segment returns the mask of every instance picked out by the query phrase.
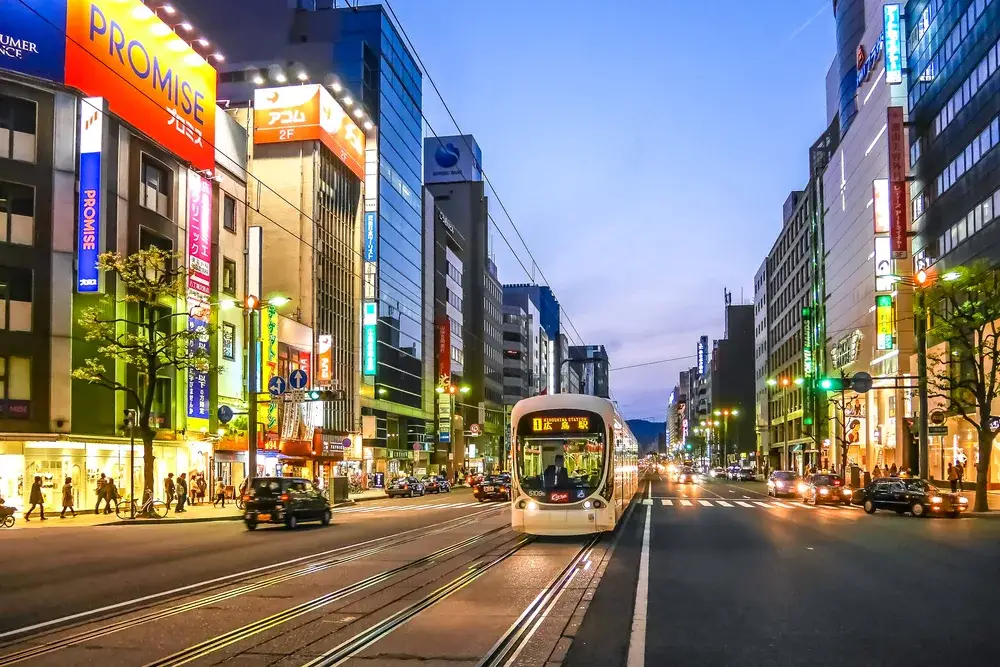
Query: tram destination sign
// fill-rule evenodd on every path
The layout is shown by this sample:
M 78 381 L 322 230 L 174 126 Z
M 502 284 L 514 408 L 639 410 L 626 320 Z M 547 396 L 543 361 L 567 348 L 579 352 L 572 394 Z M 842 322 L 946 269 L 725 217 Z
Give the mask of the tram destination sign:
M 590 429 L 590 415 L 560 415 L 558 416 L 553 416 L 531 417 L 531 430 L 533 433 L 556 432 L 584 432 Z

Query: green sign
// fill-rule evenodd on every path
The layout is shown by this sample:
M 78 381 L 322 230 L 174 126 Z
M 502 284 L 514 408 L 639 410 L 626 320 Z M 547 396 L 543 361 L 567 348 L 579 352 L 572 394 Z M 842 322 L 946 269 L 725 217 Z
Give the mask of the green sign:
M 377 302 L 365 301 L 363 305 L 362 322 L 363 326 L 362 337 L 362 368 L 364 376 L 372 376 L 376 375 L 377 355 Z

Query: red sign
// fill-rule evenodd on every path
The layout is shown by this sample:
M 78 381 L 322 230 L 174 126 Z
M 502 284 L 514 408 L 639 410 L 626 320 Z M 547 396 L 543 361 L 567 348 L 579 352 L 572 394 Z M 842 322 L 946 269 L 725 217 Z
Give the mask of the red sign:
M 318 367 L 317 374 L 317 384 L 321 386 L 329 384 L 332 380 L 332 337 L 329 335 L 320 335 L 317 339 L 317 363 Z
M 559 491 L 550 492 L 550 501 L 554 503 L 560 503 L 569 502 L 570 495 L 569 492 Z
M 451 374 L 450 357 L 450 320 L 446 317 L 440 319 L 437 324 L 438 350 L 438 378 L 450 378 Z
M 299 363 L 300 369 L 306 373 L 311 383 L 312 379 L 311 357 L 312 357 L 311 352 L 299 351 Z
M 909 201 L 906 174 L 907 170 L 905 137 L 902 107 L 895 106 L 887 108 L 887 128 L 889 152 L 889 206 L 891 251 L 893 259 L 906 259 L 908 255 L 908 205 Z

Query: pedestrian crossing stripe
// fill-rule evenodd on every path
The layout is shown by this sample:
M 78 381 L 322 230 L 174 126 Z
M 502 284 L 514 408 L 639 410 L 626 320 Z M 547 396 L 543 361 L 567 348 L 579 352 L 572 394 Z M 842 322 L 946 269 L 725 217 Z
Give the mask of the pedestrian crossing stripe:
M 787 509 L 802 509 L 809 510 L 826 509 L 835 511 L 850 510 L 859 510 L 863 508 L 852 505 L 807 505 L 803 503 L 774 501 L 755 500 L 745 501 L 736 500 L 728 501 L 720 499 L 713 499 L 659 498 L 660 505 L 666 507 L 695 507 L 693 500 L 697 500 L 697 506 L 719 508 L 734 508 L 734 504 L 742 508 L 758 508 L 772 510 Z
M 466 503 L 444 503 L 393 505 L 381 505 L 369 507 L 347 507 L 334 509 L 333 511 L 339 513 L 361 513 L 410 511 L 415 510 L 459 508 L 479 506 L 480 502 L 468 502 Z

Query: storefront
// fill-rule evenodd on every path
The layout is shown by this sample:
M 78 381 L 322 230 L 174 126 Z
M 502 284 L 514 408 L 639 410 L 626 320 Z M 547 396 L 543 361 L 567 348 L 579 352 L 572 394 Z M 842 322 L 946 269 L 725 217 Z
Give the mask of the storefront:
M 968 489 L 976 482 L 978 474 L 977 469 L 981 461 L 977 432 L 960 418 L 951 418 L 946 421 L 947 435 L 932 435 L 929 439 L 929 470 L 931 479 L 944 482 L 947 486 L 947 468 L 949 464 L 953 466 L 961 462 L 965 469 L 963 481 Z M 988 481 L 990 489 L 1000 489 L 1000 449 L 995 439 L 992 451 Z
M 222 481 L 226 489 L 227 497 L 233 497 L 245 480 L 247 475 L 247 462 L 248 456 L 246 438 L 225 437 L 215 444 L 214 458 L 213 481 Z
M 30 506 L 28 500 L 34 477 L 41 477 L 46 511 L 61 510 L 62 488 L 67 477 L 72 481 L 75 507 L 78 511 L 92 509 L 97 504 L 96 487 L 101 474 L 114 480 L 122 499 L 129 495 L 130 475 L 129 470 L 130 444 L 120 438 L 103 441 L 60 440 L 56 441 L 0 441 L 0 493 L 9 505 L 24 509 Z M 212 457 L 212 444 L 207 442 L 155 441 L 153 446 L 155 497 L 162 497 L 163 481 L 169 473 L 206 472 Z M 134 477 L 136 497 L 141 496 L 144 474 L 143 443 L 136 442 L 134 450 Z

